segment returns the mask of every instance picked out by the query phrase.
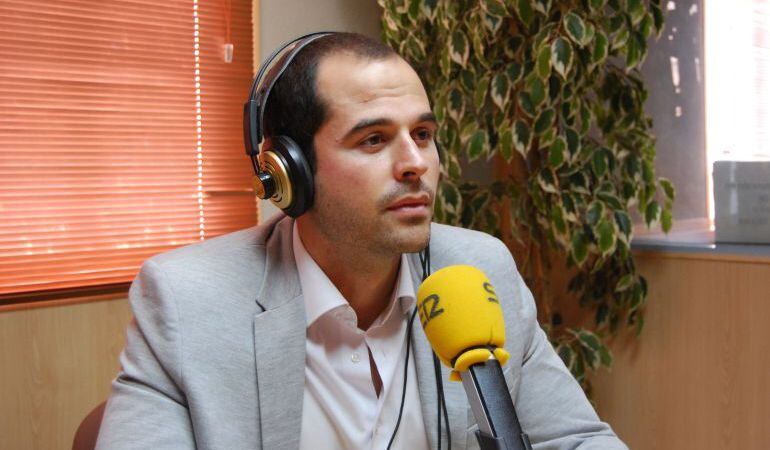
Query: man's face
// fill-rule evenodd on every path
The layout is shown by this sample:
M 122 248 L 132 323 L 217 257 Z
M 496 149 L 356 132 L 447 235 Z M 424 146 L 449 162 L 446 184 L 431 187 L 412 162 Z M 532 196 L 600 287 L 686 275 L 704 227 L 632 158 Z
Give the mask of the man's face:
M 388 256 L 421 250 L 428 242 L 434 197 L 439 175 L 438 153 L 433 139 L 437 128 L 426 93 L 418 76 L 406 62 L 396 56 L 376 62 L 345 53 L 336 53 L 322 58 L 318 68 L 316 89 L 327 109 L 326 120 L 314 137 L 317 167 L 315 181 L 316 190 L 314 206 L 301 220 L 310 222 L 325 239 L 335 245 L 342 245 Z

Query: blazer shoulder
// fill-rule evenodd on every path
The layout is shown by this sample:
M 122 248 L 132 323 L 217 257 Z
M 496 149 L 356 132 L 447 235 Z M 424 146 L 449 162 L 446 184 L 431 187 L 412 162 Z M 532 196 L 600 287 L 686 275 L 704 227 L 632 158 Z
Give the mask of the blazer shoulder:
M 499 239 L 486 233 L 443 224 L 433 223 L 431 229 L 431 239 L 430 243 L 432 255 L 438 255 L 441 259 L 446 258 L 454 264 L 467 264 L 474 265 L 475 261 L 482 262 L 492 258 L 496 260 L 500 258 L 514 262 L 506 245 Z
M 210 301 L 225 296 L 236 299 L 241 296 L 254 297 L 263 279 L 265 268 L 267 242 L 276 227 L 276 221 L 272 220 L 265 224 L 233 232 L 156 255 L 145 261 L 145 267 L 152 267 L 154 273 L 161 273 L 163 278 L 177 295 L 188 304 L 200 298 Z

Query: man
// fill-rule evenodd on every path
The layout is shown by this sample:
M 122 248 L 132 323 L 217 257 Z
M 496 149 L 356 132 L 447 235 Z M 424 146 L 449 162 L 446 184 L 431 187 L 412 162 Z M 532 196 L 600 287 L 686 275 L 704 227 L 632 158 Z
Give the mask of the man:
M 434 141 L 437 125 L 420 79 L 411 67 L 388 47 L 356 34 L 338 33 L 317 38 L 298 53 L 269 94 L 265 122 L 268 140 L 278 135 L 291 135 L 305 154 L 314 174 L 315 197 L 311 208 L 295 220 L 281 214 L 266 224 L 156 256 L 145 263 L 129 294 L 135 318 L 128 330 L 126 347 L 121 357 L 122 370 L 113 385 L 99 438 L 98 448 L 307 449 L 360 448 L 385 449 L 393 436 L 393 448 L 425 449 L 438 447 L 437 390 L 430 347 L 418 323 L 412 331 L 413 350 L 406 359 L 407 325 L 421 273 L 417 255 L 429 242 L 433 269 L 464 263 L 483 269 L 497 290 L 506 318 L 506 347 L 512 356 L 504 371 L 522 425 L 536 448 L 625 448 L 606 424 L 601 422 L 537 324 L 534 303 L 503 243 L 485 234 L 430 223 L 440 163 Z M 441 430 L 442 446 L 451 438 L 453 448 L 477 448 L 474 425 L 462 385 L 447 381 L 447 370 L 442 373 L 450 430 Z M 393 435 L 401 407 L 404 413 L 397 432 Z

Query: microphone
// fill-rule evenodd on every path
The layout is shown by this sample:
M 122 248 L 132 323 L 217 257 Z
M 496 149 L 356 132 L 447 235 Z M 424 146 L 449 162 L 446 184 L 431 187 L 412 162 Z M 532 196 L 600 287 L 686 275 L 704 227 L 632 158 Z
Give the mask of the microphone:
M 452 369 L 449 380 L 462 382 L 479 428 L 476 434 L 481 449 L 510 450 L 531 450 L 529 438 L 521 429 L 501 368 L 510 357 L 504 348 L 505 338 L 505 324 L 499 300 L 492 285 L 486 275 L 477 268 L 466 265 L 447 266 L 431 275 L 418 288 L 418 311 L 423 329 L 432 348 L 442 362 Z

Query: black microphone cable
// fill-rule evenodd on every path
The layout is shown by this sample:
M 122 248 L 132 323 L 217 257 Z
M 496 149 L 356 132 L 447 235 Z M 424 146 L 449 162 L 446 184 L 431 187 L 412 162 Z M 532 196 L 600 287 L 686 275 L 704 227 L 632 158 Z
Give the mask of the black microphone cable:
M 438 420 L 437 439 L 437 449 L 441 450 L 442 434 L 442 409 L 447 436 L 448 448 L 451 450 L 451 435 L 443 387 L 443 382 L 441 375 L 440 364 L 437 355 L 433 352 L 434 369 L 437 391 Z M 408 377 L 408 370 L 412 333 L 412 326 L 417 313 L 417 308 L 416 306 L 409 319 L 406 334 L 407 343 L 406 356 L 403 377 L 403 383 L 401 401 L 397 422 L 386 449 L 390 450 L 393 443 L 401 422 L 405 401 Z M 423 252 L 419 253 L 422 271 L 422 281 L 424 282 L 431 273 L 430 256 L 430 249 L 428 244 Z

